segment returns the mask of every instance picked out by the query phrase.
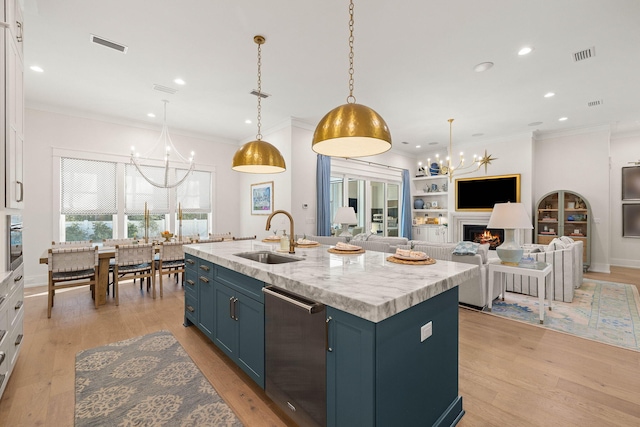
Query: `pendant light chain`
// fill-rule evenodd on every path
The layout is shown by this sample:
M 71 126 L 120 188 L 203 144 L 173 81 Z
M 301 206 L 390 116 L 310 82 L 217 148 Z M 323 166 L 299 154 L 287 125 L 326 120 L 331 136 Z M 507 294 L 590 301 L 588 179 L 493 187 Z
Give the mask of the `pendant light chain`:
M 258 69 L 257 76 L 258 87 L 257 106 L 257 131 L 256 140 L 260 141 L 262 139 L 261 128 L 261 101 L 262 97 L 261 86 L 261 43 L 258 43 L 257 68 Z
M 350 48 L 349 57 L 349 95 L 347 98 L 347 103 L 356 103 L 356 99 L 353 94 L 354 84 L 354 37 L 353 33 L 354 27 L 354 5 L 352 0 L 351 0 L 349 7 L 349 13 L 350 17 L 349 22 L 349 50 Z

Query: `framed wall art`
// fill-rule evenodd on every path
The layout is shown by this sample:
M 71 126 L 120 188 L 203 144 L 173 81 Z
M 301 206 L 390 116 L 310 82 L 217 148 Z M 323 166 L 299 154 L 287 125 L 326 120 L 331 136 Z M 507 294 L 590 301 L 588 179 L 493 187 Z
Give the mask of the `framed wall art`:
M 623 222 L 623 237 L 629 237 L 640 238 L 640 204 L 622 204 Z
M 251 184 L 251 215 L 268 215 L 273 213 L 274 193 L 274 185 L 273 181 L 254 184 Z
M 640 166 L 629 166 L 627 167 L 622 167 L 622 200 L 628 201 L 631 200 L 640 200 Z

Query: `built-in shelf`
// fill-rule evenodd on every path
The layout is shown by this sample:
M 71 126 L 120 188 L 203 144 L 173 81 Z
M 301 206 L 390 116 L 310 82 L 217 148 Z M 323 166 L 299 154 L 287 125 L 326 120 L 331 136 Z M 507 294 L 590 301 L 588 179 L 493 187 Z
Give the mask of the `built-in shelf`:
M 440 191 L 438 192 L 417 192 L 413 195 L 417 197 L 432 196 L 445 196 L 449 193 L 447 192 Z

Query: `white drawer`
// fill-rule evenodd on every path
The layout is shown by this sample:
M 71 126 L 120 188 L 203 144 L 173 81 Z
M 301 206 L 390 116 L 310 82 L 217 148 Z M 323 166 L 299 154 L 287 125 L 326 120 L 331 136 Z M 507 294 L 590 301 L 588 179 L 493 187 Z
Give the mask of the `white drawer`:
M 10 338 L 10 333 L 6 331 L 5 335 L 0 343 L 0 359 L 3 359 L 0 363 L 0 395 L 1 397 L 9 377 L 9 371 L 10 361 L 11 355 L 9 354 L 10 350 L 9 344 Z M 6 320 L 6 313 L 2 312 L 0 315 L 5 315 L 3 316 Z
M 20 286 L 23 287 L 24 279 L 24 264 L 21 264 L 17 269 L 13 271 L 12 275 L 8 281 L 9 290 L 9 294 L 11 294 L 13 290 Z
M 6 344 L 8 345 L 8 355 L 9 363 L 8 370 L 9 376 L 13 368 L 18 357 L 23 341 L 23 317 L 24 310 L 20 310 L 20 314 L 17 319 L 15 328 L 11 332 L 10 338 Z
M 8 299 L 8 304 L 6 308 L 8 316 L 8 323 L 9 329 L 13 330 L 15 326 L 19 315 L 24 312 L 24 296 L 23 287 L 21 281 L 20 285 L 14 288 Z

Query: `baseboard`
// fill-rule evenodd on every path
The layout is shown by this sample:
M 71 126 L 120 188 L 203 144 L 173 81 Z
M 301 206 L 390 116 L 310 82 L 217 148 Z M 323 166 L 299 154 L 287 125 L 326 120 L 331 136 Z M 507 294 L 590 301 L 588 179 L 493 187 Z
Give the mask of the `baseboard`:
M 636 268 L 640 268 L 640 260 L 636 259 L 628 259 L 612 258 L 610 264 L 613 266 L 623 267 Z
M 610 272 L 610 264 L 598 263 L 593 263 L 589 266 L 588 271 L 591 272 L 602 273 L 609 274 Z

